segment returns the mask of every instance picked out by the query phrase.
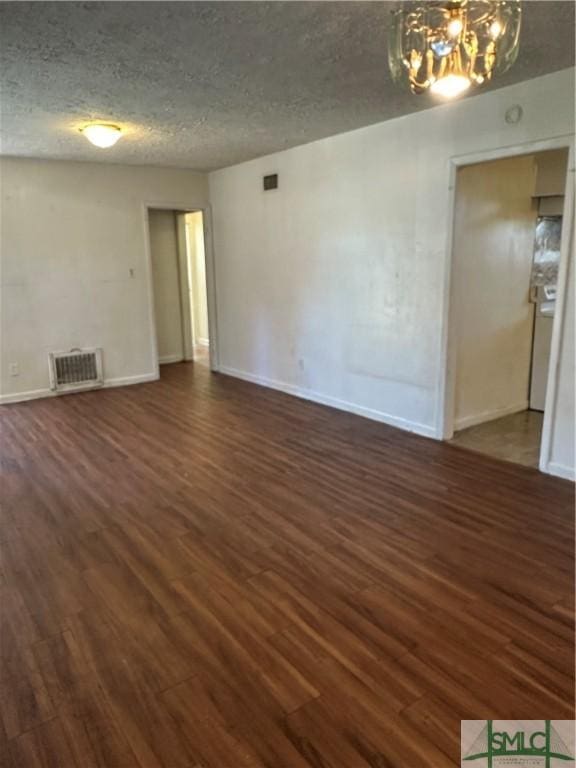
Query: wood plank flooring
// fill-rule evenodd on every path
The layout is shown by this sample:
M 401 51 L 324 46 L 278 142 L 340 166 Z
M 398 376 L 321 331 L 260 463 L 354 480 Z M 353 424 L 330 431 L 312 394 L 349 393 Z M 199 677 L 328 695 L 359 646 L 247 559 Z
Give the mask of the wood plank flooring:
M 7 768 L 421 768 L 459 765 L 460 718 L 573 718 L 573 485 L 530 469 L 474 454 L 207 371 L 192 363 L 163 368 L 161 382 L 1 407 L 3 500 L 1 594 L 2 638 L 0 755 Z

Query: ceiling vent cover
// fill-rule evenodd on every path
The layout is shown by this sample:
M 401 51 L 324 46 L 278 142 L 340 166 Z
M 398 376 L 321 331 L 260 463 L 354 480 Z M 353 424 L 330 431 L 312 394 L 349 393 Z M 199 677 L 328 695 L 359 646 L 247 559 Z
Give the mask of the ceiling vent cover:
M 58 392 L 69 392 L 95 388 L 103 385 L 102 351 L 99 347 L 89 349 L 73 349 L 69 352 L 55 352 L 49 353 L 49 361 L 51 389 Z

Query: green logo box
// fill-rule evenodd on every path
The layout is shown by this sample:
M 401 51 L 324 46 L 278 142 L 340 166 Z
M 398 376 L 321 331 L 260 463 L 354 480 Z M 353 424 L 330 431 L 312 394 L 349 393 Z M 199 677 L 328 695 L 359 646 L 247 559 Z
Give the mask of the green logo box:
M 555 768 L 575 766 L 575 720 L 461 720 L 461 768 Z

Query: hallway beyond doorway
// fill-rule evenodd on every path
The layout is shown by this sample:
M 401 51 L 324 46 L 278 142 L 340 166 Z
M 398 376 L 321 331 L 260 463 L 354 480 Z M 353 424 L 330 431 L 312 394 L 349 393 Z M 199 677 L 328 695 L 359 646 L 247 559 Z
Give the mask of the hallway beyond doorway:
M 543 418 L 543 412 L 527 410 L 468 428 L 456 433 L 450 442 L 455 445 L 497 458 L 538 469 Z
M 210 338 L 206 268 L 206 253 L 204 237 L 204 215 L 202 210 L 188 211 L 149 208 L 148 219 L 154 303 L 154 316 L 158 362 L 160 366 L 186 361 L 199 361 L 210 366 Z

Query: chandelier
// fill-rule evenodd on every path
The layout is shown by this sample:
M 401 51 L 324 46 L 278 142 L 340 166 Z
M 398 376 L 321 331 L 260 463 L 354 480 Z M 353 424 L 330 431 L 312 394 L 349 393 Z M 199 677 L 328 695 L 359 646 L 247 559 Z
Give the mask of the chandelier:
M 450 2 L 403 2 L 398 10 L 394 11 L 389 44 L 389 62 L 393 79 L 399 83 L 408 82 L 413 93 L 418 94 L 428 91 L 447 98 L 456 96 L 473 85 L 477 86 L 490 80 L 493 75 L 507 70 L 515 61 L 518 53 L 521 13 L 520 0 L 454 0 Z

